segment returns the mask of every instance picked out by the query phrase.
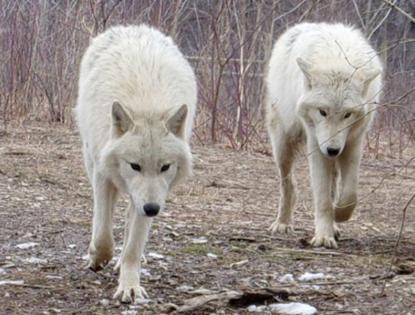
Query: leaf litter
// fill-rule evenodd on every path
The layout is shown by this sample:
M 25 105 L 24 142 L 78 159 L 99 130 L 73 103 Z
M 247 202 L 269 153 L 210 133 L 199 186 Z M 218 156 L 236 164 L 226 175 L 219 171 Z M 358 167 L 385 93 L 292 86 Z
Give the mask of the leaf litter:
M 309 247 L 308 242 L 313 234 L 312 204 L 306 159 L 300 159 L 296 172 L 299 195 L 295 217 L 296 231 L 289 235 L 270 235 L 267 229 L 275 218 L 278 201 L 278 179 L 274 163 L 268 155 L 254 152 L 235 152 L 223 146 L 194 146 L 195 166 L 194 176 L 172 192 L 166 205 L 166 212 L 154 220 L 146 252 L 149 260 L 142 271 L 141 283 L 150 294 L 151 302 L 132 308 L 111 299 L 117 284 L 118 271 L 113 271 L 113 263 L 98 273 L 85 269 L 81 258 L 87 253 L 91 234 L 92 193 L 83 169 L 78 135 L 74 131 L 55 125 L 46 127 L 27 124 L 24 129 L 15 128 L 5 137 L 0 137 L 0 146 L 11 152 L 25 150 L 32 154 L 18 155 L 0 153 L 0 195 L 8 198 L 0 198 L 1 223 L 0 266 L 4 271 L 0 308 L 0 314 L 26 313 L 32 314 L 53 312 L 103 314 L 129 311 L 147 315 L 174 312 L 195 297 L 191 314 L 248 314 L 251 304 L 269 314 L 274 303 L 302 303 L 314 307 L 322 314 L 333 315 L 352 311 L 356 314 L 406 314 L 414 312 L 415 280 L 413 272 L 415 265 L 415 219 L 409 206 L 404 233 L 396 249 L 396 237 L 401 220 L 401 210 L 415 189 L 415 166 L 409 162 L 415 154 L 394 159 L 365 157 L 362 164 L 359 207 L 351 221 L 341 225 L 342 230 L 338 250 Z M 121 199 L 114 213 L 114 237 L 120 252 L 123 235 L 125 200 Z M 333 276 L 303 282 L 298 279 L 307 272 Z M 44 263 L 24 263 L 32 257 L 48 261 Z M 198 288 L 206 288 L 205 294 L 195 294 Z M 239 306 L 230 300 L 240 298 Z M 279 296 L 276 292 L 286 292 L 287 296 Z M 229 298 L 229 292 L 234 292 L 235 296 Z M 157 257 L 148 256 L 152 251 Z M 29 243 L 34 245 L 15 246 Z

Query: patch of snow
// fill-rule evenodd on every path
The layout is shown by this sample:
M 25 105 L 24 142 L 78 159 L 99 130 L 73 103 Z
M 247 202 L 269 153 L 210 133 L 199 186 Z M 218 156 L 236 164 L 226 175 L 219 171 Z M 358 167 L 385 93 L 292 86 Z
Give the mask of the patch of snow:
M 31 257 L 29 258 L 25 258 L 23 261 L 27 263 L 34 264 L 45 264 L 47 263 L 47 259 L 43 259 L 35 257 Z
M 88 260 L 89 259 L 89 255 L 87 254 L 81 257 L 83 261 L 84 260 Z
M 247 309 L 248 312 L 263 313 L 266 309 L 267 307 L 264 305 L 258 306 L 254 305 L 250 305 Z
M 248 312 L 255 312 L 256 310 L 256 305 L 250 305 L 247 309 Z
M 280 303 L 270 304 L 269 307 L 270 307 L 272 312 L 274 313 L 275 312 L 279 314 L 290 315 L 310 315 L 317 314 L 317 309 L 310 305 L 302 303 L 292 302 L 294 303 Z
M 133 310 L 127 310 L 120 313 L 123 315 L 136 315 L 137 313 L 137 311 Z
M 32 242 L 28 242 L 26 243 L 22 243 L 15 246 L 16 248 L 23 249 L 28 249 L 39 245 L 38 243 Z
M 279 278 L 279 282 L 283 282 L 281 283 L 288 282 L 295 282 L 295 280 L 293 274 L 286 274 L 284 275 Z
M 332 278 L 334 277 L 330 275 L 326 275 L 323 273 L 312 273 L 306 272 L 298 278 L 298 280 L 304 282 L 316 280 L 321 279 L 325 279 Z
M 24 281 L 22 280 L 1 280 L 0 283 L 0 285 L 8 285 L 6 284 L 15 285 L 23 285 L 24 283 Z
M 151 257 L 155 259 L 164 259 L 164 256 L 160 254 L 154 252 L 150 252 L 147 254 L 150 258 Z
M 144 268 L 141 268 L 141 274 L 146 277 L 151 277 L 151 274 L 148 269 Z
M 207 255 L 208 257 L 213 259 L 217 259 L 219 257 L 215 254 L 211 253 L 207 253 Z
M 6 274 L 6 270 L 2 268 L 0 268 L 0 274 Z
M 209 241 L 205 238 L 207 237 L 199 237 L 201 238 L 196 238 L 192 239 L 192 243 L 195 244 L 204 244 L 208 242 Z
M 76 248 L 76 244 L 70 244 L 67 246 L 71 249 Z

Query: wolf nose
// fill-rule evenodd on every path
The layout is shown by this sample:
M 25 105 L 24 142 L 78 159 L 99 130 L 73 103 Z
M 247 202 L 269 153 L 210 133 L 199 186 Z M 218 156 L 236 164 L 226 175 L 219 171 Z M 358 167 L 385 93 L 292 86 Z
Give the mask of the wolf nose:
M 333 157 L 338 155 L 340 151 L 340 149 L 328 147 L 327 150 L 328 155 Z
M 150 217 L 156 216 L 158 213 L 160 209 L 160 208 L 159 204 L 155 203 L 146 203 L 143 208 L 146 215 Z

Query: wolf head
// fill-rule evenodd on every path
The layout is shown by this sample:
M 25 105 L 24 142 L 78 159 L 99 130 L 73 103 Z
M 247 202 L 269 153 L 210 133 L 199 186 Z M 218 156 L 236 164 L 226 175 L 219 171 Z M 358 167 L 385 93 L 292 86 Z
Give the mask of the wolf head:
M 374 100 L 367 100 L 367 96 L 370 83 L 381 73 L 381 70 L 361 71 L 348 75 L 341 72 L 331 71 L 318 71 L 309 63 L 298 57 L 297 62 L 304 76 L 305 92 L 302 96 L 297 106 L 297 111 L 303 122 L 307 131 L 308 136 L 314 137 L 314 140 L 318 143 L 321 153 L 330 158 L 334 158 L 340 155 L 348 142 L 364 130 L 361 126 L 368 123 L 370 112 L 374 106 L 365 106 L 370 102 L 374 103 Z
M 167 112 L 162 115 L 150 114 L 135 121 L 127 109 L 115 101 L 112 106 L 112 115 L 111 140 L 105 148 L 101 157 L 100 166 L 102 170 L 113 182 L 119 190 L 128 194 L 133 205 L 140 214 L 153 217 L 163 210 L 168 192 L 178 181 L 191 173 L 191 157 L 190 148 L 185 139 L 185 127 L 187 115 L 187 106 L 183 105 L 174 112 Z

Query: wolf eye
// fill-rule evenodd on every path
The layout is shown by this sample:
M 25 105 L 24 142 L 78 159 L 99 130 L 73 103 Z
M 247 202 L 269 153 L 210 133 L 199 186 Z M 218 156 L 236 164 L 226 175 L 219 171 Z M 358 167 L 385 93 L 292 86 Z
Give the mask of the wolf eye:
M 319 109 L 319 114 L 320 112 L 321 116 L 326 117 L 327 115 L 326 111 L 325 111 L 321 109 Z
M 141 170 L 141 166 L 138 164 L 134 163 L 130 163 L 131 168 L 136 171 L 140 172 Z
M 350 118 L 349 117 L 351 116 L 351 112 L 347 112 L 346 114 L 345 112 L 344 119 Z
M 166 164 L 161 167 L 161 172 L 167 172 L 165 171 L 169 170 L 170 164 Z

